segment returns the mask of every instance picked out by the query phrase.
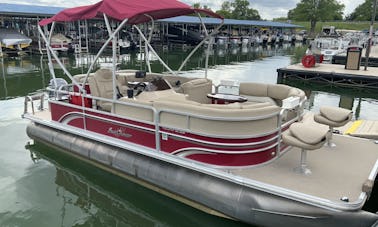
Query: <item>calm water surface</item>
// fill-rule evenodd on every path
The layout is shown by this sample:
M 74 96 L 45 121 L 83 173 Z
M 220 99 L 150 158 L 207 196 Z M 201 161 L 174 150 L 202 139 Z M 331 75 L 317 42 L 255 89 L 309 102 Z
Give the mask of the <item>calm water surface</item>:
M 25 132 L 28 121 L 22 119 L 24 95 L 46 88 L 50 78 L 45 57 L 34 56 L 33 57 L 1 59 L 0 84 L 0 226 L 50 227 L 55 226 L 202 226 L 247 226 L 243 224 L 211 216 L 134 184 L 59 153 L 48 147 L 37 145 L 28 146 L 29 139 Z M 245 49 L 213 50 L 209 61 L 210 69 L 207 76 L 216 82 L 222 79 L 276 83 L 277 75 L 276 69 L 291 64 L 294 47 L 278 48 L 261 48 Z M 378 92 L 370 90 L 338 88 L 327 85 L 307 84 L 300 81 L 288 81 L 287 83 L 302 88 L 308 96 L 308 110 L 317 112 L 321 105 L 343 106 L 354 110 L 356 119 L 378 119 Z M 76 73 L 84 72 L 93 58 L 92 54 L 82 56 L 62 57 L 63 62 Z M 185 68 L 184 74 L 191 76 L 203 76 L 204 55 L 202 51 L 194 57 Z M 121 68 L 145 69 L 142 59 L 137 52 L 120 56 Z M 170 49 L 170 51 L 161 53 L 163 58 L 176 70 L 188 51 Z M 154 61 L 152 67 L 154 71 L 162 71 L 163 67 Z M 111 57 L 99 59 L 103 62 L 109 62 Z M 57 69 L 58 75 L 63 73 Z

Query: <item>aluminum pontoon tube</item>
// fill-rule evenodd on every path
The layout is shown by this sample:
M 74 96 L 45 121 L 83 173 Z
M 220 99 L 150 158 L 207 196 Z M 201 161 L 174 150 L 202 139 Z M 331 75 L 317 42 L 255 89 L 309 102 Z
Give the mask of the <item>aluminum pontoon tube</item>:
M 149 157 L 135 152 L 122 150 L 121 148 L 112 146 L 82 137 L 64 132 L 38 124 L 30 123 L 27 128 L 27 133 L 29 137 L 38 141 L 55 146 L 92 163 L 106 170 L 110 169 L 114 172 L 118 172 L 155 186 L 178 196 L 202 205 L 237 220 L 259 226 L 347 226 L 371 226 L 378 221 L 378 215 L 363 211 L 347 212 L 325 209 L 307 204 L 248 187 L 236 181 L 234 182 L 222 179 L 155 158 Z

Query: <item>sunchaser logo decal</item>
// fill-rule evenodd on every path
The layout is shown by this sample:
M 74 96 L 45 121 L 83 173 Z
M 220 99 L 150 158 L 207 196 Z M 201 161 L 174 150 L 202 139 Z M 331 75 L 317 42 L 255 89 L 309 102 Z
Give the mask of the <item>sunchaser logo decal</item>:
M 114 128 L 110 127 L 107 132 L 110 134 L 111 134 L 116 137 L 122 137 L 129 138 L 133 135 L 126 133 L 124 128 L 112 129 Z

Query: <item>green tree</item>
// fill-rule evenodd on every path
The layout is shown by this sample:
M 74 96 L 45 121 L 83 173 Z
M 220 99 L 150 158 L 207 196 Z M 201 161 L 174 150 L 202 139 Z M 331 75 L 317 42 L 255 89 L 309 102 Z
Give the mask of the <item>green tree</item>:
M 210 8 L 206 5 L 205 4 L 202 8 L 200 3 L 195 3 L 191 6 L 193 6 L 193 8 L 201 8 L 211 10 L 211 8 Z
M 227 1 L 224 1 L 221 6 L 221 9 L 215 12 L 221 15 L 225 18 L 232 18 L 232 13 L 231 2 Z
M 222 3 L 221 9 L 216 12 L 226 18 L 238 19 L 243 20 L 257 20 L 261 19 L 259 13 L 256 9 L 250 8 L 249 7 L 249 1 L 247 0 L 236 0 L 233 2 L 226 1 Z
M 361 4 L 357 7 L 355 9 L 351 14 L 346 17 L 347 20 L 362 21 L 369 21 L 371 20 L 373 5 L 373 1 L 371 0 L 365 0 L 365 2 Z M 375 19 L 376 21 L 378 17 L 376 15 Z
M 296 8 L 289 10 L 288 15 L 288 19 L 292 20 L 303 21 L 310 21 L 310 31 L 313 35 L 314 33 L 317 21 L 336 20 L 342 20 L 343 16 L 343 10 L 345 6 L 335 0 L 301 0 L 296 6 Z
M 201 3 L 195 3 L 191 6 L 193 6 L 193 8 L 199 9 L 201 7 L 200 4 Z
M 232 15 L 234 19 L 249 20 L 257 20 L 261 19 L 259 14 L 257 10 L 250 8 L 249 9 L 249 4 L 250 4 L 248 0 L 236 0 L 232 3 L 231 4 L 233 7 Z

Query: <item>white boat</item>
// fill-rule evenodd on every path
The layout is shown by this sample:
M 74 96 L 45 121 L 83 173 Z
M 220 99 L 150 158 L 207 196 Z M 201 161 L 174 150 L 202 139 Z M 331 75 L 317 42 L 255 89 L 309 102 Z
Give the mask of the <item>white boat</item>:
M 217 35 L 215 38 L 215 42 L 217 46 L 222 47 L 227 47 L 229 42 L 229 37 L 224 35 Z
M 343 37 L 340 33 L 337 32 L 334 26 L 324 26 L 318 36 L 314 39 L 313 43 L 313 47 L 317 48 L 323 56 L 323 61 L 326 62 L 331 62 L 333 57 L 334 56 L 339 54 L 346 53 L 347 48 L 350 44 L 351 43 L 351 39 L 347 37 Z
M 188 58 L 183 63 L 178 70 L 174 71 L 160 59 L 137 24 L 173 16 L 197 13 L 204 13 L 219 19 L 219 25 L 201 41 L 200 46 L 217 33 L 223 22 L 220 16 L 208 10 L 196 9 L 175 0 L 163 0 L 151 5 L 149 0 L 125 1 L 104 0 L 93 5 L 64 10 L 56 16 L 41 21 L 40 26 L 78 19 L 89 19 L 100 14 L 104 17 L 110 36 L 96 57 L 97 59 L 110 41 L 116 46 L 116 34 L 127 23 L 139 32 L 146 46 L 145 50 L 153 52 L 172 75 L 153 73 L 149 65 L 149 57 L 145 58 L 149 72 L 130 70 L 117 70 L 116 56 L 114 51 L 112 69 L 107 68 L 93 69 L 95 61 L 91 65 L 86 74 L 73 75 L 60 64 L 71 81 L 67 83 L 56 77 L 52 67 L 50 73 L 54 79 L 50 82 L 48 105 L 43 105 L 45 94 L 32 95 L 25 98 L 25 109 L 23 117 L 31 121 L 27 128 L 28 135 L 36 141 L 52 145 L 67 153 L 125 178 L 136 182 L 208 213 L 260 226 L 377 226 L 378 216 L 374 211 L 364 209 L 377 192 L 373 187 L 378 169 L 378 146 L 374 141 L 341 135 L 333 135 L 324 124 L 347 122 L 351 116 L 351 111 L 337 108 L 327 108 L 316 117 L 304 113 L 303 108 L 306 101 L 305 93 L 300 89 L 280 84 L 265 84 L 248 82 L 222 81 L 215 85 L 208 78 L 191 78 L 178 75 Z M 52 47 L 47 46 L 49 58 L 60 62 Z M 109 18 L 119 19 L 118 28 L 111 29 Z M 330 146 L 332 141 L 338 143 L 335 148 L 321 146 L 327 141 Z M 308 160 L 312 175 L 306 163 L 307 150 L 312 150 Z M 39 110 L 35 109 L 33 103 L 40 101 Z M 322 117 L 332 116 L 328 123 Z M 47 41 L 41 28 L 41 36 Z M 323 124 L 315 123 L 313 118 Z
M 3 51 L 9 50 L 14 51 L 18 51 L 18 52 L 23 50 L 30 46 L 30 45 L 32 41 L 33 40 L 28 37 L 13 29 L 0 29 L 0 58 L 3 53 Z
M 346 53 L 347 48 L 351 40 L 340 37 L 339 38 L 329 37 L 319 37 L 314 39 L 313 44 L 314 42 L 314 47 L 319 49 L 321 53 L 324 57 L 323 60 L 326 62 L 331 62 L 333 57 L 334 56 L 339 54 Z
M 56 51 L 62 52 L 66 52 L 73 51 L 72 39 L 60 33 L 52 35 L 50 42 L 50 46 Z

